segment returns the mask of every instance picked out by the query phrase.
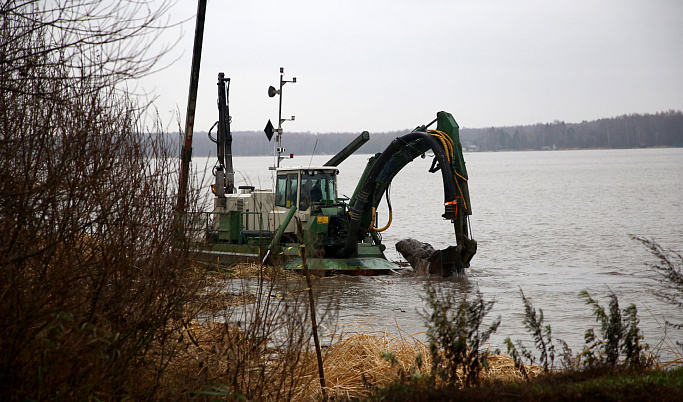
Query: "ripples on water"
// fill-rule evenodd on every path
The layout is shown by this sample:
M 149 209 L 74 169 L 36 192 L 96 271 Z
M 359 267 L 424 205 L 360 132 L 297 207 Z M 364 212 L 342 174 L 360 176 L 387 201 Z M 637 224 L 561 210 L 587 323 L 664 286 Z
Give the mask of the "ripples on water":
M 683 149 L 640 149 L 527 152 L 471 153 L 465 155 L 469 175 L 474 238 L 478 241 L 478 252 L 464 276 L 437 280 L 439 284 L 460 294 L 480 289 L 486 298 L 497 300 L 491 316 L 502 315 L 502 324 L 491 342 L 493 348 L 504 348 L 503 338 L 522 339 L 530 348 L 533 342 L 522 326 L 523 308 L 519 292 L 520 287 L 537 308 L 542 308 L 555 337 L 565 339 L 576 353 L 582 347 L 584 330 L 596 324 L 590 310 L 577 295 L 585 289 L 603 305 L 608 304 L 605 296 L 610 290 L 617 294 L 622 309 L 632 303 L 636 304 L 646 340 L 651 345 L 658 344 L 665 334 L 661 326 L 665 320 L 683 322 L 683 312 L 657 300 L 651 293 L 661 286 L 646 265 L 655 261 L 641 244 L 629 238 L 631 234 L 653 238 L 666 248 L 683 251 Z M 425 330 L 419 313 L 425 306 L 420 296 L 423 292 L 424 279 L 395 277 L 375 278 L 338 277 L 321 280 L 317 286 L 319 297 L 339 299 L 339 322 L 352 323 L 370 320 L 375 329 L 396 333 L 394 323 L 406 333 L 418 333 Z M 403 238 L 412 237 L 441 248 L 454 243 L 453 226 L 442 218 L 443 193 L 440 175 L 428 173 L 431 157 L 411 162 L 395 179 L 391 190 L 394 221 L 384 236 L 388 258 L 401 259 L 392 244 Z M 235 158 L 237 176 L 263 189 L 271 185 L 267 168 L 273 158 Z M 355 154 L 340 166 L 340 194 L 351 195 L 368 157 Z M 683 331 L 668 330 L 672 341 L 683 341 Z M 302 157 L 287 165 L 308 164 L 310 157 Z M 329 157 L 315 156 L 312 164 L 323 164 Z M 379 220 L 383 226 L 387 216 L 382 203 Z M 665 351 L 661 354 L 665 360 L 673 355 Z

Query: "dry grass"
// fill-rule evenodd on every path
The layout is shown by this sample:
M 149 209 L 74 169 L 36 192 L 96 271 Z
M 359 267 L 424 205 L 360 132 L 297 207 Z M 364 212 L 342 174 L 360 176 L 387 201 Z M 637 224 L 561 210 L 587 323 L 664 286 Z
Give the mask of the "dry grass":
M 387 385 L 400 377 L 400 373 L 414 371 L 415 357 L 420 353 L 428 358 L 427 346 L 415 338 L 397 338 L 384 333 L 356 333 L 346 337 L 338 336 L 324 352 L 324 366 L 328 396 L 350 398 L 368 395 L 373 388 Z M 226 371 L 230 362 L 224 358 L 226 343 L 243 342 L 246 346 L 249 342 L 237 328 L 219 323 L 207 323 L 202 326 L 195 322 L 179 335 L 179 350 L 172 364 L 168 367 L 166 381 L 163 388 L 184 394 L 201 389 L 203 385 L 222 383 L 221 374 Z M 299 362 L 303 368 L 297 389 L 292 390 L 293 400 L 315 400 L 321 392 L 314 352 L 310 350 Z M 266 366 L 277 365 L 280 360 L 277 350 L 270 350 L 265 361 Z M 382 352 L 392 352 L 396 357 L 397 362 L 393 365 L 386 359 L 382 357 Z M 422 367 L 429 367 L 429 361 Z
M 227 267 L 219 265 L 213 266 L 201 264 L 192 268 L 207 281 L 207 284 L 216 284 L 227 280 L 242 279 L 257 279 L 263 277 L 270 280 L 300 278 L 300 275 L 290 270 L 285 270 L 284 268 L 276 266 L 266 266 L 256 263 L 239 263 Z
M 364 333 L 355 328 L 353 334 L 347 337 L 341 336 L 326 349 L 324 356 L 324 362 L 327 392 L 329 397 L 354 398 L 368 396 L 373 389 L 385 387 L 402 378 L 429 374 L 431 366 L 429 346 L 418 338 L 421 333 L 406 335 L 398 328 L 399 336 L 376 331 L 371 326 Z M 482 380 L 520 381 L 524 379 L 522 373 L 515 367 L 513 359 L 509 356 L 497 354 L 489 356 L 489 369 L 482 374 Z M 321 391 L 318 382 L 311 382 L 312 388 L 300 394 L 311 399 Z M 542 367 L 527 365 L 526 369 L 532 378 L 544 372 Z M 316 373 L 314 366 L 310 368 L 311 373 Z M 390 357 L 389 354 L 393 355 L 393 365 Z M 421 366 L 417 363 L 421 359 Z
M 231 295 L 216 290 L 223 281 L 264 276 L 263 268 L 255 264 L 244 264 L 231 267 L 230 271 L 214 271 L 209 274 L 204 295 L 199 301 L 203 311 L 219 320 L 204 319 L 201 325 L 195 320 L 180 331 L 177 354 L 168 368 L 162 389 L 171 390 L 171 394 L 188 396 L 211 385 L 228 386 L 232 390 L 245 388 L 226 376 L 230 369 L 235 351 L 254 348 L 262 348 L 259 354 L 251 355 L 245 363 L 255 373 L 263 369 L 269 377 L 268 383 L 289 384 L 289 390 L 264 390 L 260 396 L 266 400 L 274 400 L 284 395 L 293 400 L 316 400 L 321 396 L 321 391 L 315 354 L 311 347 L 304 348 L 295 361 L 291 360 L 292 351 L 275 348 L 263 348 L 263 339 L 252 339 L 239 328 L 221 321 L 219 313 L 244 304 L 250 304 L 262 299 L 281 300 L 282 295 L 260 294 Z M 371 320 L 355 324 L 335 324 L 340 330 L 327 330 L 328 340 L 323 352 L 327 397 L 347 399 L 369 396 L 374 389 L 385 387 L 396 381 L 429 376 L 432 364 L 428 346 L 421 338 L 424 333 L 408 334 L 393 323 L 386 325 L 394 328 L 393 334 L 375 329 Z M 512 358 L 504 355 L 489 355 L 489 368 L 482 373 L 482 381 L 520 381 L 525 378 L 515 366 Z M 269 268 L 268 275 L 280 278 L 298 278 L 297 274 L 289 274 Z M 532 378 L 543 372 L 542 366 L 526 366 L 527 371 Z M 277 367 L 284 364 L 297 365 L 286 371 Z M 252 382 L 248 375 L 237 380 Z M 285 378 L 296 373 L 297 379 Z
M 324 362 L 327 390 L 328 396 L 357 397 L 366 395 L 375 387 L 384 387 L 400 377 L 402 373 L 408 373 L 419 372 L 414 359 L 419 355 L 428 357 L 428 347 L 415 338 L 401 338 L 391 337 L 386 334 L 353 334 L 334 343 L 325 351 Z M 395 358 L 395 363 L 384 357 L 387 353 L 391 353 Z
M 200 310 L 199 314 L 185 318 L 187 323 L 178 330 L 178 340 L 171 363 L 167 366 L 158 397 L 165 400 L 209 399 L 216 396 L 226 397 L 230 399 L 244 397 L 249 400 L 289 400 L 314 377 L 308 378 L 308 359 L 312 356 L 310 342 L 310 326 L 306 312 L 301 303 L 304 293 L 300 282 L 280 279 L 288 276 L 283 271 L 250 264 L 235 266 L 228 272 L 211 272 L 204 282 L 205 287 L 199 297 L 195 298 L 189 311 Z M 238 281 L 229 289 L 237 293 L 226 293 L 226 281 Z M 200 269 L 197 274 L 203 276 Z
M 513 358 L 507 355 L 499 354 L 493 354 L 488 356 L 489 366 L 488 370 L 484 371 L 482 376 L 482 380 L 487 381 L 496 381 L 501 380 L 507 382 L 516 382 L 525 380 L 524 375 L 515 366 Z M 529 365 L 525 364 L 524 366 L 530 378 L 533 378 L 543 374 L 543 367 L 535 365 Z
M 369 396 L 377 389 L 386 387 L 398 381 L 406 383 L 412 378 L 427 378 L 431 368 L 431 362 L 428 344 L 420 339 L 422 333 L 408 334 L 395 327 L 397 335 L 377 330 L 368 321 L 357 325 L 337 324 L 343 331 L 339 334 L 329 335 L 328 346 L 324 348 L 323 355 L 327 397 L 339 400 L 355 399 Z M 247 347 L 252 343 L 239 329 L 220 323 L 212 323 L 201 326 L 194 323 L 185 332 L 180 341 L 184 349 L 169 368 L 172 375 L 164 387 L 184 395 L 197 390 L 208 384 L 226 384 L 221 380 L 231 362 L 225 358 L 228 343 L 240 342 Z M 303 352 L 297 363 L 299 367 L 294 371 L 298 376 L 291 389 L 276 394 L 273 389 L 261 395 L 263 400 L 277 400 L 284 392 L 291 400 L 304 401 L 320 400 L 321 389 L 318 377 L 318 370 L 313 349 Z M 501 354 L 489 354 L 488 366 L 481 374 L 481 382 L 485 384 L 523 383 L 535 378 L 542 378 L 544 371 L 542 366 L 526 365 L 527 378 L 516 367 L 512 357 Z M 265 349 L 258 360 L 253 362 L 254 370 L 263 369 L 278 376 L 289 376 L 289 371 L 276 369 L 287 358 L 280 356 L 281 350 Z M 274 382 L 286 384 L 290 381 L 278 377 Z M 459 371 L 460 382 L 456 385 L 463 386 L 464 378 Z M 436 378 L 436 388 L 444 385 Z M 421 358 L 421 364 L 416 363 Z
M 323 356 L 327 396 L 334 399 L 354 399 L 369 396 L 375 389 L 386 387 L 395 382 L 429 374 L 431 363 L 428 345 L 419 338 L 421 333 L 407 334 L 398 328 L 398 336 L 376 330 L 368 322 L 355 325 L 338 325 L 345 330 L 341 334 L 331 335 Z M 214 322 L 201 325 L 194 323 L 179 335 L 179 353 L 167 369 L 167 375 L 161 388 L 166 389 L 159 395 L 162 399 L 179 400 L 208 385 L 217 384 L 227 384 L 224 372 L 229 370 L 230 360 L 225 358 L 230 344 L 240 343 L 246 348 L 255 343 L 240 330 L 232 326 Z M 287 357 L 279 355 L 284 351 L 266 348 L 252 364 L 253 371 L 263 369 L 277 376 L 286 376 L 297 372 L 297 378 L 290 390 L 268 390 L 261 395 L 261 400 L 277 400 L 285 393 L 289 399 L 299 401 L 319 401 L 321 393 L 314 350 L 305 351 L 297 362 L 298 368 L 289 372 L 278 368 Z M 481 379 L 484 384 L 523 383 L 543 375 L 543 366 L 525 365 L 529 378 L 525 377 L 515 366 L 513 359 L 509 355 L 491 354 L 488 358 L 488 368 L 482 371 Z M 274 383 L 288 384 L 289 380 L 281 378 L 271 378 Z M 394 364 L 387 358 L 388 354 L 394 355 Z M 419 355 L 422 360 L 421 369 L 416 361 Z M 436 388 L 440 385 L 437 378 Z

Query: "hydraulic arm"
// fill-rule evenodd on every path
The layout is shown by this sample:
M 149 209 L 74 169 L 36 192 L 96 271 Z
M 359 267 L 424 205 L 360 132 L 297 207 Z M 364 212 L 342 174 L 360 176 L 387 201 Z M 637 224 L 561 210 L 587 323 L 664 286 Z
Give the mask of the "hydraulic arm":
M 218 74 L 218 100 L 219 120 L 213 125 L 217 127 L 217 135 L 215 139 L 210 136 L 211 128 L 209 131 L 209 136 L 217 145 L 217 164 L 214 169 L 215 183 L 213 189 L 216 195 L 217 206 L 225 206 L 224 194 L 231 194 L 235 193 L 234 180 L 234 171 L 232 157 L 232 134 L 230 128 L 231 118 L 229 112 L 229 106 L 228 99 L 230 78 L 226 78 L 222 72 Z
M 371 158 L 349 204 L 350 208 L 349 234 L 343 252 L 347 257 L 357 254 L 357 242 L 366 237 L 368 233 L 372 234 L 373 210 L 377 207 L 395 175 L 410 161 L 430 150 L 434 153 L 434 160 L 430 172 L 441 171 L 444 191 L 444 218 L 453 221 L 457 246 L 448 252 L 449 263 L 458 268 L 468 267 L 471 259 L 476 252 L 476 242 L 468 236 L 468 217 L 471 213 L 466 169 L 459 138 L 459 126 L 449 113 L 439 112 L 436 119 L 426 126 L 417 127 L 414 131 L 396 139 L 381 153 Z M 435 121 L 437 125 L 436 130 L 427 130 Z
M 224 73 L 219 73 L 218 78 L 218 106 L 219 110 L 218 133 L 218 146 L 217 153 L 220 164 L 224 166 L 226 180 L 225 187 L 226 193 L 230 194 L 235 193 L 234 182 L 234 171 L 232 157 L 232 134 L 230 128 L 231 119 L 229 111 L 228 95 L 229 91 L 230 78 L 225 78 Z

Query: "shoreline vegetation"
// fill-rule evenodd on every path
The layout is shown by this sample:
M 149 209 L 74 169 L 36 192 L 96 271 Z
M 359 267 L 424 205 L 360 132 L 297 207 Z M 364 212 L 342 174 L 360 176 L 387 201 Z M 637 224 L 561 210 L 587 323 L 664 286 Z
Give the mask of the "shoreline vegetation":
M 634 305 L 621 310 L 614 294 L 605 308 L 587 294 L 582 295 L 593 311 L 600 328 L 587 330 L 585 349 L 579 353 L 570 352 L 562 340 L 553 339 L 550 326 L 544 324 L 542 310 L 536 310 L 528 299 L 520 292 L 526 308 L 524 325 L 534 341 L 508 340 L 508 351 L 493 350 L 484 334 L 497 326 L 500 320 L 484 319 L 493 302 L 486 302 L 480 294 L 466 296 L 447 294 L 425 282 L 425 300 L 430 307 L 424 316 L 428 328 L 426 333 L 408 334 L 396 326 L 394 335 L 376 330 L 370 322 L 338 324 L 333 313 L 325 318 L 325 334 L 322 351 L 326 387 L 324 394 L 318 381 L 318 370 L 310 339 L 301 345 L 297 362 L 296 378 L 286 381 L 292 388 L 270 388 L 268 384 L 284 384 L 280 378 L 258 382 L 245 373 L 240 380 L 227 376 L 236 356 L 245 356 L 232 348 L 260 349 L 262 354 L 251 356 L 251 361 L 238 363 L 265 377 L 287 375 L 277 370 L 293 353 L 276 347 L 278 335 L 265 328 L 259 329 L 273 336 L 267 344 L 256 346 L 247 334 L 251 332 L 260 343 L 262 339 L 247 322 L 235 322 L 234 315 L 245 317 L 252 307 L 262 310 L 281 309 L 283 303 L 297 304 L 299 292 L 283 293 L 288 289 L 302 289 L 306 286 L 301 275 L 255 264 L 242 264 L 226 269 L 214 270 L 196 269 L 206 283 L 205 299 L 198 305 L 200 313 L 185 329 L 184 347 L 172 364 L 160 395 L 162 400 L 177 395 L 179 383 L 185 387 L 195 382 L 193 396 L 232 400 L 320 400 L 370 400 L 393 401 L 452 400 L 677 400 L 683 397 L 683 351 L 674 349 L 675 361 L 661 362 L 642 340 Z M 227 297 L 216 286 L 231 280 L 234 286 L 250 292 L 248 297 Z M 660 249 L 660 268 L 673 267 L 676 273 L 676 253 Z M 648 247 L 658 249 L 656 243 L 643 239 L 638 239 Z M 262 317 L 252 316 L 252 324 L 260 325 Z M 524 345 L 535 345 L 536 351 L 527 350 Z M 322 311 L 334 310 L 333 304 Z M 669 347 L 676 348 L 669 340 Z

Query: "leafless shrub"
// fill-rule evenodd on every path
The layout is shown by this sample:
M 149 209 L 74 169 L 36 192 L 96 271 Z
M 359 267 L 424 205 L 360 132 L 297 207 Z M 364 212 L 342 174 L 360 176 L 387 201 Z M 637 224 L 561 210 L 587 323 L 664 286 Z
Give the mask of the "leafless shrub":
M 226 305 L 220 312 L 213 308 L 214 314 L 206 314 L 209 309 L 203 307 L 204 314 L 197 315 L 183 340 L 185 344 L 184 352 L 172 362 L 159 395 L 162 400 L 174 399 L 185 400 L 189 397 L 219 397 L 238 400 L 287 400 L 308 398 L 318 382 L 307 303 L 306 284 L 300 279 L 285 278 L 278 269 L 263 267 L 257 279 L 232 280 L 224 287 L 215 287 L 206 293 L 208 305 L 213 297 L 224 300 L 221 296 L 226 293 L 237 295 L 236 299 L 250 302 Z M 328 322 L 334 317 L 333 300 L 316 308 Z
M 146 2 L 52 1 L 9 1 L 0 7 L 0 251 L 0 400 L 168 399 L 183 400 L 193 396 L 286 400 L 300 396 L 316 378 L 311 368 L 311 329 L 299 283 L 262 273 L 255 281 L 253 304 L 227 307 L 218 321 L 198 312 L 207 310 L 201 290 L 207 279 L 201 270 L 192 269 L 188 223 L 198 221 L 198 192 L 189 190 L 186 215 L 176 215 L 177 149 L 159 123 L 145 124 L 147 110 L 123 84 L 154 69 L 165 48 L 154 49 L 156 35 L 164 26 L 165 1 L 152 10 Z M 201 335 L 196 323 L 211 327 Z M 215 286 L 212 291 L 219 296 L 225 290 Z
M 168 0 L 153 2 L 130 0 L 107 2 L 95 0 L 54 0 L 50 1 L 30 0 L 8 0 L 0 8 L 1 23 L 0 50 L 1 90 L 55 100 L 64 100 L 70 96 L 78 96 L 79 92 L 70 92 L 63 90 L 79 82 L 86 84 L 78 87 L 78 91 L 94 92 L 114 86 L 132 78 L 138 78 L 162 67 L 158 63 L 168 52 L 173 44 L 158 41 L 160 34 L 171 26 L 167 16 L 173 3 Z M 42 86 L 41 78 L 61 82 L 61 86 Z
M 151 354 L 152 346 L 168 345 L 174 330 L 172 323 L 181 321 L 183 302 L 196 291 L 195 281 L 190 277 L 188 249 L 182 242 L 183 221 L 175 216 L 176 151 L 159 125 L 144 126 L 144 111 L 120 85 L 126 78 L 137 77 L 154 66 L 159 54 L 147 56 L 144 44 L 153 39 L 166 4 L 151 12 L 142 2 L 51 1 L 9 1 L 0 6 L 0 99 L 0 351 L 0 399 L 118 399 L 134 392 L 137 399 L 152 395 L 172 349 Z

